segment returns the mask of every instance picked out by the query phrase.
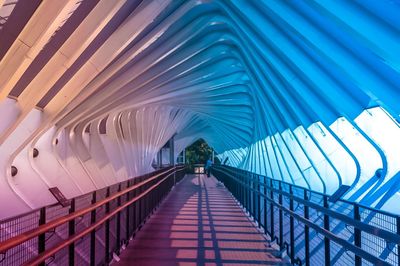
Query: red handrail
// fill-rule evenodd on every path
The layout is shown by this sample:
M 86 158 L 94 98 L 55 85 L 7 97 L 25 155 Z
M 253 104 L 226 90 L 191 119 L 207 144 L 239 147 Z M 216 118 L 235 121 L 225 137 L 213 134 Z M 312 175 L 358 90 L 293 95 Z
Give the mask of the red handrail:
M 179 169 L 181 167 L 174 167 L 163 172 L 159 173 L 152 177 L 146 180 L 127 188 L 89 206 L 85 208 L 67 215 L 60 217 L 38 227 L 11 238 L 7 240 L 0 243 L 0 253 L 4 253 L 8 250 L 13 248 L 31 239 L 47 232 L 53 229 L 74 219 L 82 216 L 102 206 L 123 195 L 144 185 L 152 181 L 165 174 L 168 174 L 168 176 L 172 173 L 178 168 Z M 140 198 L 140 194 L 138 197 Z
M 166 180 L 175 172 L 175 168 L 173 168 L 174 171 L 172 173 L 168 173 L 167 176 L 137 196 L 112 211 L 95 223 L 86 228 L 82 231 L 73 235 L 50 249 L 40 254 L 33 259 L 25 263 L 24 265 L 37 265 L 43 262 L 55 254 L 59 251 L 83 237 L 91 232 L 103 224 L 109 219 L 127 207 L 140 199 L 156 188 L 162 183 Z M 166 173 L 171 170 L 164 172 Z M 152 180 L 155 178 L 151 178 Z M 159 177 L 159 175 L 156 176 Z

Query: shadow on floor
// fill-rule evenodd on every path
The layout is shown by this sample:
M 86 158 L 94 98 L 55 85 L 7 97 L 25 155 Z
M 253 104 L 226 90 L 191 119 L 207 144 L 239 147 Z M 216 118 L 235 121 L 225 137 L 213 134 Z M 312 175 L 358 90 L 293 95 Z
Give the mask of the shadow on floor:
M 276 250 L 266 247 L 266 241 L 246 216 L 225 188 L 217 183 L 215 177 L 208 178 L 204 175 L 188 175 L 170 194 L 158 210 L 144 226 L 127 248 L 121 255 L 121 261 L 115 265 L 161 266 L 222 265 L 290 265 L 275 256 Z

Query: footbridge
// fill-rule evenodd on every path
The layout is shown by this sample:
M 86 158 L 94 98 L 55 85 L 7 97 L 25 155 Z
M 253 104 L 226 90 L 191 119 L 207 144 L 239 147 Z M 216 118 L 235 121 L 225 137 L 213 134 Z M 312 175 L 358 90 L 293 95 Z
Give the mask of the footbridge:
M 0 265 L 259 265 L 280 264 L 305 265 L 399 265 L 400 201 L 400 5 L 398 0 L 34 0 L 0 0 Z M 206 143 L 194 151 L 189 148 L 199 141 Z M 205 164 L 211 172 L 210 177 L 203 173 Z

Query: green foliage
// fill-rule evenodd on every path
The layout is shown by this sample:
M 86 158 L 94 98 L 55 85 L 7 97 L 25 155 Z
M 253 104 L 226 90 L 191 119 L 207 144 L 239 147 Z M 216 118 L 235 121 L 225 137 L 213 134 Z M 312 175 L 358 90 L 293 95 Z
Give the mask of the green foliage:
M 205 164 L 208 159 L 212 157 L 212 149 L 203 139 L 199 139 L 191 145 L 190 146 L 186 148 L 186 163 L 189 164 Z M 215 163 L 219 162 L 218 158 L 215 157 Z

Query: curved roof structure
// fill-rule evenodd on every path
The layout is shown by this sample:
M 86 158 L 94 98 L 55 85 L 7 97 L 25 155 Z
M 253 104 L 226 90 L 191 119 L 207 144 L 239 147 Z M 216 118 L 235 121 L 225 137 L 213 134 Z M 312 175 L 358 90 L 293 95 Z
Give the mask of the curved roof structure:
M 0 190 L 0 213 L 8 216 L 52 202 L 48 188 L 56 186 L 70 197 L 151 171 L 154 158 L 167 141 L 175 138 L 175 157 L 186 147 L 199 138 L 204 138 L 227 164 L 331 194 L 344 184 L 351 186 L 346 198 L 398 213 L 400 209 L 394 202 L 398 201 L 400 133 L 399 124 L 400 110 L 400 4 L 396 1 L 364 1 L 196 0 L 117 0 L 113 1 L 95 0 L 41 1 L 37 0 L 0 0 Z M 40 153 L 33 157 L 34 148 Z M 10 209 L 10 199 L 15 207 Z

